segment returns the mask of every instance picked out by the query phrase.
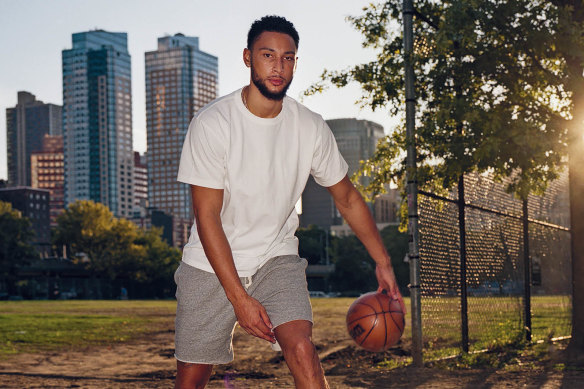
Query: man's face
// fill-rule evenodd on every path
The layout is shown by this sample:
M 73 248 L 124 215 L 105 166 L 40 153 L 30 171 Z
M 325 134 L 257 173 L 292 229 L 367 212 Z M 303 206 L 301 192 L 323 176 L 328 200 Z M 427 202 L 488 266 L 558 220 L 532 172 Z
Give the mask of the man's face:
M 251 78 L 253 83 L 262 94 L 265 97 L 272 100 L 281 100 L 284 98 L 293 78 L 296 67 L 296 47 L 293 39 L 289 35 L 281 33 L 265 31 L 260 35 L 253 45 L 251 50 L 244 49 L 244 60 L 247 65 L 251 67 Z

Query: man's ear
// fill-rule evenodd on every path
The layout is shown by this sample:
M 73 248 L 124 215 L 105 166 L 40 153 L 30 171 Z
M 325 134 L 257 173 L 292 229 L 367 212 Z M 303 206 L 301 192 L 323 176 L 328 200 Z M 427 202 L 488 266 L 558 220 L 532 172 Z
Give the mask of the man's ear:
M 249 67 L 251 66 L 251 52 L 248 48 L 244 48 L 243 53 L 243 60 L 246 66 Z

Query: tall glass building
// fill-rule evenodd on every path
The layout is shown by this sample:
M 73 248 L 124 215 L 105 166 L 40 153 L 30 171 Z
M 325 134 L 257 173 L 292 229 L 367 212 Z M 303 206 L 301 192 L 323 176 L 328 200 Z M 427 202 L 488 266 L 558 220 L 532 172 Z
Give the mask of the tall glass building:
M 132 133 L 131 62 L 127 47 L 127 34 L 96 30 L 72 35 L 72 49 L 62 50 L 63 92 L 63 127 L 64 145 L 65 203 L 69 204 L 80 199 L 91 200 L 105 204 L 118 217 L 130 217 L 133 209 L 133 166 Z
M 6 108 L 7 142 L 8 186 L 31 186 L 31 154 L 42 149 L 42 142 L 45 135 L 57 136 L 61 134 L 62 128 L 62 107 L 54 104 L 46 104 L 36 99 L 35 95 L 25 91 L 19 91 L 17 97 L 17 104 L 14 108 Z
M 158 50 L 145 53 L 146 103 L 148 162 L 148 196 L 150 205 L 174 217 L 177 228 L 177 220 L 191 221 L 190 189 L 187 185 L 176 181 L 177 172 L 183 143 L 190 122 L 196 112 L 205 105 L 216 98 L 218 93 L 218 58 L 199 50 L 199 37 L 189 37 L 179 34 L 158 38 Z

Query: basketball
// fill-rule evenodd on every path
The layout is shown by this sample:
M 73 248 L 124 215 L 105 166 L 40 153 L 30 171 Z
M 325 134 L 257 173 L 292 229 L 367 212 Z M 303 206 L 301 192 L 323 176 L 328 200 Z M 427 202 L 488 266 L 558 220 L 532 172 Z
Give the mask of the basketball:
M 346 318 L 347 328 L 349 333 L 352 338 L 358 345 L 366 350 L 374 352 L 379 352 L 384 351 L 397 344 L 403 332 L 405 325 L 404 315 L 398 300 L 391 298 L 385 290 L 382 292 L 372 292 L 364 294 L 354 301 L 349 308 Z

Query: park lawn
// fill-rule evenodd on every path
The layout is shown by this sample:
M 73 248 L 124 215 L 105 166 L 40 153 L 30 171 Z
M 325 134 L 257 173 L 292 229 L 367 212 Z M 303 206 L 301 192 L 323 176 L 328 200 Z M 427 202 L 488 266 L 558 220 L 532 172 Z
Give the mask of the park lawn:
M 176 305 L 175 301 L 117 301 L 70 300 L 66 301 L 0 301 L 0 358 L 16 353 L 57 351 L 66 348 L 81 348 L 93 345 L 102 345 L 133 340 L 173 320 Z
M 154 332 L 159 328 L 172 329 L 176 304 L 175 300 L 137 301 L 119 301 L 69 300 L 65 301 L 0 301 L 0 357 L 21 352 L 55 351 L 67 348 L 81 348 L 93 345 L 102 345 L 130 341 Z M 469 297 L 469 335 L 472 351 L 495 347 L 516 342 L 521 335 L 521 308 L 517 297 Z M 422 298 L 422 321 L 424 341 L 424 359 L 429 360 L 460 354 L 460 320 L 459 299 L 455 297 Z M 570 299 L 565 296 L 533 296 L 532 303 L 533 340 L 570 335 Z M 334 330 L 345 331 L 345 315 L 354 298 L 312 298 L 316 330 Z M 410 315 L 406 314 L 406 330 L 401 340 L 408 349 L 411 338 Z M 406 309 L 411 310 L 409 298 L 405 298 Z
M 163 301 L 146 301 L 69 300 L 65 301 L 0 301 L 0 357 L 21 352 L 55 351 L 67 348 L 77 348 L 123 342 L 141 337 L 161 325 L 172 328 L 176 304 L 175 300 Z M 346 331 L 344 319 L 348 308 L 355 298 L 312 298 L 312 302 L 315 320 L 318 329 Z M 404 338 L 409 337 L 410 327 L 408 322 Z M 409 306 L 409 299 L 406 299 L 406 306 Z
M 567 336 L 571 335 L 571 297 L 559 295 L 557 296 L 532 296 L 531 302 L 532 308 L 532 332 L 534 340 L 544 340 L 548 338 Z

